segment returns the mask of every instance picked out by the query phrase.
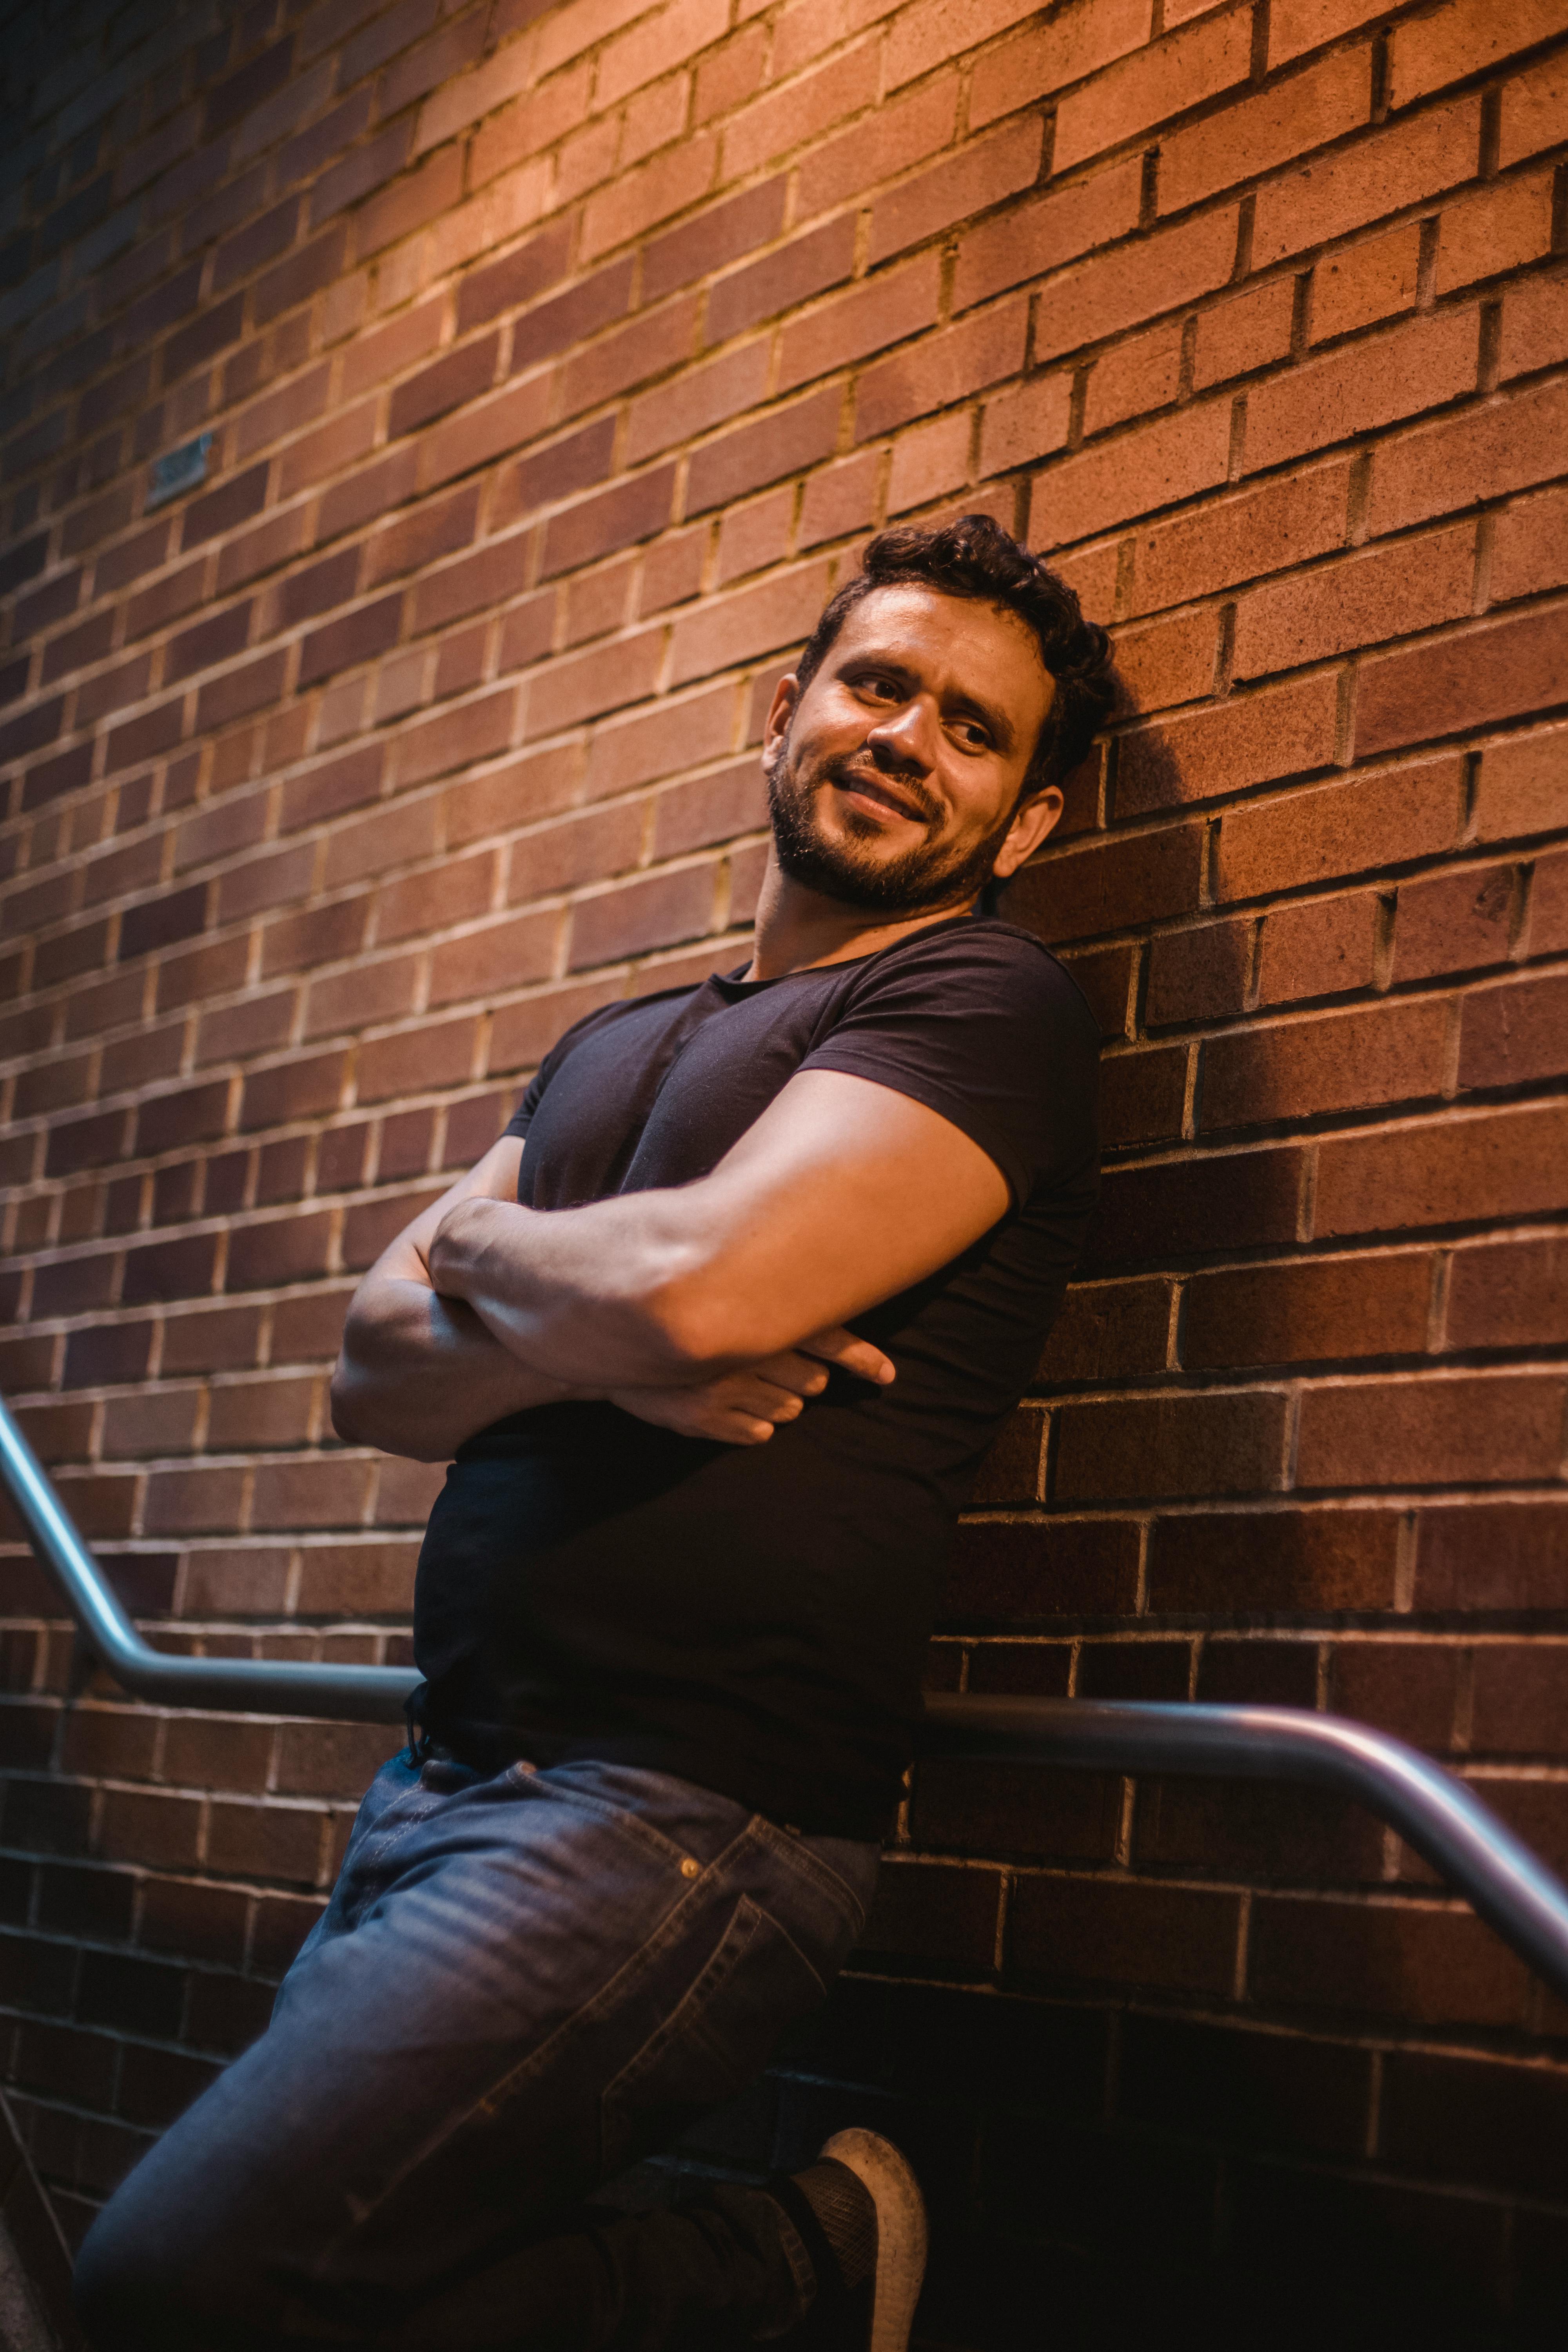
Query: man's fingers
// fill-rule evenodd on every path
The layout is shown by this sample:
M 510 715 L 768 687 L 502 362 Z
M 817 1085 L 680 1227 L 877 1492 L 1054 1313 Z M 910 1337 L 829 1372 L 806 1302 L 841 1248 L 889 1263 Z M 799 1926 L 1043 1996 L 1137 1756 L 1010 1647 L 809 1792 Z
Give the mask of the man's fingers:
M 887 1384 L 896 1377 L 896 1368 L 883 1351 L 841 1327 L 833 1327 L 800 1341 L 799 1351 L 826 1361 L 878 1384 Z

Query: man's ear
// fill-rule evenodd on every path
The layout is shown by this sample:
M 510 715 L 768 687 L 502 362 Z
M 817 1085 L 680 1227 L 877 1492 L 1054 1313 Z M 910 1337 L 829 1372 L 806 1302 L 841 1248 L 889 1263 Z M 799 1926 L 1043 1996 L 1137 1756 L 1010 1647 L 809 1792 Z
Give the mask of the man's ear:
M 1058 823 L 1064 809 L 1064 796 L 1060 789 L 1053 784 L 1033 794 L 1020 805 L 994 863 L 993 875 L 997 881 L 1005 880 L 1023 865 Z
M 776 761 L 799 698 L 798 680 L 795 673 L 786 673 L 777 683 L 765 723 L 762 761 L 765 772 L 770 772 Z

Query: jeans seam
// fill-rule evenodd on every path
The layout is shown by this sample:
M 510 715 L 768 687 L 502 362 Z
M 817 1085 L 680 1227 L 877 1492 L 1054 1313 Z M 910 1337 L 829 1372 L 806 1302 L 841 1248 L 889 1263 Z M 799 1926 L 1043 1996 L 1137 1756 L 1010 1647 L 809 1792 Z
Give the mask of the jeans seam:
M 652 1936 L 629 1957 L 587 2004 L 567 2015 L 527 2057 L 500 2073 L 480 2095 L 469 2099 L 460 2113 L 448 2116 L 440 2129 L 383 2185 L 375 2197 L 358 2202 L 350 2225 L 316 2252 L 315 2268 L 331 2261 L 339 2252 L 421 2166 L 437 2158 L 441 2148 L 471 2117 L 488 2108 L 512 2084 L 539 2071 L 560 2043 L 623 1996 L 626 1989 L 676 1936 L 681 1913 L 696 1899 L 700 1890 L 695 1884 L 659 1922 Z
M 793 1838 L 763 1815 L 753 1815 L 753 1825 L 759 1825 L 759 1839 L 765 1842 L 770 1852 L 788 1858 L 804 1875 L 815 1880 L 830 1900 L 838 1895 L 850 1919 L 857 1940 L 864 1931 L 869 1914 L 843 1875 L 804 1842 Z

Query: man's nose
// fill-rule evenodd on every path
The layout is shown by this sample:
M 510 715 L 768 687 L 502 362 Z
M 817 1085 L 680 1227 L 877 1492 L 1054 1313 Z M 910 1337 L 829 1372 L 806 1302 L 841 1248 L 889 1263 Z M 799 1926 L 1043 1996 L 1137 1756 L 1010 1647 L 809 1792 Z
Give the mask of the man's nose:
M 868 737 L 868 743 L 878 761 L 929 772 L 934 761 L 931 739 L 932 717 L 918 698 L 882 717 Z

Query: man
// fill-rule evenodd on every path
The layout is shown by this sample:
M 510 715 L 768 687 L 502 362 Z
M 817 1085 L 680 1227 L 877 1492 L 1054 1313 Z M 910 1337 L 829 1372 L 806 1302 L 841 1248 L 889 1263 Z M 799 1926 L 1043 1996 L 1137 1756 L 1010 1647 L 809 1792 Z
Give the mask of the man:
M 416 2343 L 429 2352 L 723 2344 L 812 2333 L 902 2352 L 918 2290 L 923 2223 L 908 2167 L 869 2132 L 841 2133 L 806 2172 L 647 2215 L 574 2204 L 758 2074 L 785 2027 L 813 2011 L 860 1931 L 911 1741 L 937 1571 L 975 1466 L 1032 1373 L 1095 1198 L 1094 1025 L 1072 982 L 1037 940 L 973 908 L 1045 839 L 1106 701 L 1106 641 L 1046 567 L 981 515 L 880 536 L 775 694 L 763 750 L 774 835 L 751 962 L 729 975 L 592 1013 L 548 1055 L 503 1139 L 383 1255 L 352 1305 L 332 1395 L 343 1437 L 453 1465 L 431 1518 L 416 1577 L 415 1730 L 365 1798 L 331 1902 L 283 1985 L 269 2032 L 174 2126 L 108 2206 L 84 2246 L 78 2292 L 98 2347 Z

